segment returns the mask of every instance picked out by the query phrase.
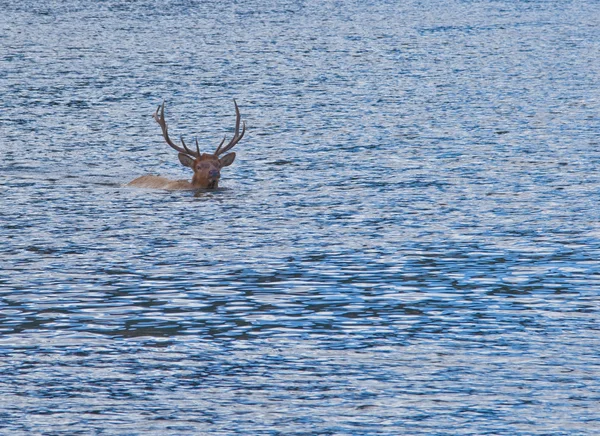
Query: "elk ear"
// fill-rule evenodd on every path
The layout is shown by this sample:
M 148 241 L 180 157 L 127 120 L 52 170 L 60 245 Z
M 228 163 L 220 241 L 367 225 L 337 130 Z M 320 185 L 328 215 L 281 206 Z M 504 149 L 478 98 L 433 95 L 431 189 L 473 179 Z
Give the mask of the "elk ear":
M 195 160 L 190 157 L 189 156 L 182 153 L 179 153 L 178 156 L 180 163 L 184 166 L 191 168 L 193 168 L 194 161 Z
M 236 156 L 236 152 L 232 152 L 219 159 L 221 166 L 224 167 L 231 165 L 234 161 Z

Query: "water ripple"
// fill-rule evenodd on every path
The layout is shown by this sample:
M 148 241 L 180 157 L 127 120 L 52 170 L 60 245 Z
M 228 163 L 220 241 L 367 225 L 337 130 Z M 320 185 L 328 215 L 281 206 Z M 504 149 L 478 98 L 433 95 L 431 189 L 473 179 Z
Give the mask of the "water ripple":
M 596 434 L 599 423 L 598 300 L 600 269 L 598 112 L 598 6 L 592 2 L 372 2 L 368 4 L 319 2 L 114 2 L 88 4 L 77 0 L 43 3 L 26 0 L 6 5 L 0 20 L 0 100 L 0 171 L 0 397 L 6 400 L 0 412 L 0 430 L 15 434 L 77 433 L 136 434 Z M 172 134 L 198 138 L 208 151 L 234 126 L 230 103 L 235 96 L 249 127 L 234 164 L 223 171 L 220 190 L 192 193 L 128 189 L 122 185 L 142 174 L 157 173 L 174 178 L 190 177 L 161 139 L 151 115 L 160 101 L 169 101 Z

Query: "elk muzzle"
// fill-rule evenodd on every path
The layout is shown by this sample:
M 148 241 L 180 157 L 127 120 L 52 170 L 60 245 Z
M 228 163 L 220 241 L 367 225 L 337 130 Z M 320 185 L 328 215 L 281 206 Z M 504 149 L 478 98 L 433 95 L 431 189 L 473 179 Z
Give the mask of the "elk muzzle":
M 220 171 L 217 169 L 211 169 L 209 172 L 209 180 L 218 180 L 220 177 Z
M 208 173 L 208 183 L 207 188 L 209 189 L 213 189 L 217 188 L 220 177 L 220 171 L 217 169 L 211 169 Z

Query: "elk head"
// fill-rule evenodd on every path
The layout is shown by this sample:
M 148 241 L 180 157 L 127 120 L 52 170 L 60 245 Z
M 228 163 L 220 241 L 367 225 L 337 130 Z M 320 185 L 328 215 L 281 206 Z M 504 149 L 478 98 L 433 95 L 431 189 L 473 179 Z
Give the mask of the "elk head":
M 192 188 L 205 188 L 212 189 L 217 188 L 220 177 L 220 169 L 232 164 L 236 156 L 235 152 L 233 152 L 223 155 L 234 147 L 242 138 L 245 132 L 245 121 L 240 132 L 240 113 L 237 104 L 234 99 L 236 115 L 235 134 L 228 144 L 224 146 L 226 138 L 223 139 L 213 154 L 205 153 L 200 152 L 197 138 L 195 151 L 187 147 L 182 137 L 180 138 L 182 146 L 177 145 L 169 138 L 167 125 L 164 116 L 165 103 L 158 107 L 153 117 L 161 127 L 163 136 L 168 145 L 178 152 L 178 157 L 181 164 L 192 169 L 194 173 L 191 183 Z

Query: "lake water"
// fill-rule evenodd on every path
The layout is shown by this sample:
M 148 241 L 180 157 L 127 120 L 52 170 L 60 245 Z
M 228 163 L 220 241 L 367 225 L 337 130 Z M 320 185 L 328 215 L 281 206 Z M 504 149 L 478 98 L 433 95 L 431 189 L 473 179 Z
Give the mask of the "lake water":
M 595 1 L 268 1 L 0 1 L 0 434 L 209 435 L 397 435 L 579 435 L 600 433 L 600 5 Z M 165 99 L 172 137 L 198 138 L 204 151 L 212 152 L 224 134 L 233 134 L 235 97 L 248 128 L 233 165 L 224 169 L 219 190 L 193 193 L 125 188 L 124 183 L 149 172 L 181 180 L 192 176 L 162 139 L 151 113 Z

